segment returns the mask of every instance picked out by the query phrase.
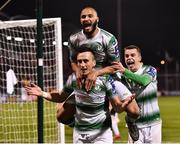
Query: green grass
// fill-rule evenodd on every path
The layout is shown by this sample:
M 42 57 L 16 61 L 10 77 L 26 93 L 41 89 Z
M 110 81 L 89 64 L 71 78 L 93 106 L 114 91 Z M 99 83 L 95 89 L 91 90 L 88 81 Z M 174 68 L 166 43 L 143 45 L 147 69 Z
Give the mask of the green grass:
M 165 97 L 159 97 L 159 105 L 161 114 L 162 122 L 162 142 L 165 143 L 180 143 L 180 96 L 171 96 L 167 97 L 167 96 Z M 121 133 L 122 139 L 118 141 L 115 142 L 118 143 L 120 142 L 123 143 L 127 142 L 127 128 L 125 127 L 125 123 L 124 119 L 125 113 L 119 114 L 120 121 L 119 126 L 119 128 Z M 72 143 L 72 128 L 70 128 L 66 126 L 66 142 L 68 143 Z
M 35 103 L 32 103 L 28 104 L 0 104 L 0 143 L 4 143 L 11 142 L 9 143 L 19 142 L 19 143 L 23 142 L 36 142 L 37 140 L 37 129 L 36 131 L 37 125 L 37 112 L 36 108 L 37 104 Z M 159 104 L 161 113 L 162 123 L 162 139 L 163 143 L 180 143 L 180 95 L 179 97 L 171 96 L 167 97 L 159 97 Z M 55 109 L 55 105 L 50 102 L 46 102 L 44 106 L 47 108 L 48 107 L 53 107 L 50 109 L 45 111 L 45 124 L 46 122 L 45 129 L 51 128 L 49 130 L 45 130 L 44 142 L 55 143 L 57 142 L 57 130 L 56 126 L 57 122 L 55 116 L 56 111 Z M 123 114 L 119 114 L 120 121 L 119 126 L 122 138 L 120 141 L 116 141 L 116 143 L 120 143 L 127 142 L 127 128 L 125 127 L 125 123 L 124 119 L 125 113 L 121 113 Z M 71 127 L 65 126 L 65 137 L 66 143 L 72 143 L 72 135 L 73 131 Z M 28 112 L 24 111 L 24 109 L 29 110 Z M 28 129 L 28 133 L 24 131 Z M 32 141 L 32 137 L 33 137 L 33 141 Z
M 0 143 L 26 143 L 28 142 L 32 143 L 36 143 L 38 139 L 37 136 L 38 135 L 37 130 L 37 102 L 17 103 L 13 102 L 10 103 L 0 103 Z M 45 101 L 44 102 L 44 141 L 47 142 L 57 142 L 58 133 L 56 117 L 55 118 L 56 113 L 55 112 L 56 104 L 51 102 Z
M 159 102 L 161 112 L 162 122 L 162 138 L 163 142 L 180 142 L 180 97 L 160 97 Z

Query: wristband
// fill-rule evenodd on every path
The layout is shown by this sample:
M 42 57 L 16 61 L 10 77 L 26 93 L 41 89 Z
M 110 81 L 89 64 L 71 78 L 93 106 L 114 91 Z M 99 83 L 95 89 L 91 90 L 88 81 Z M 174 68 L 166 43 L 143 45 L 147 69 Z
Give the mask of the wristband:
M 42 91 L 42 97 L 47 98 L 48 98 L 48 95 L 50 95 L 46 92 Z

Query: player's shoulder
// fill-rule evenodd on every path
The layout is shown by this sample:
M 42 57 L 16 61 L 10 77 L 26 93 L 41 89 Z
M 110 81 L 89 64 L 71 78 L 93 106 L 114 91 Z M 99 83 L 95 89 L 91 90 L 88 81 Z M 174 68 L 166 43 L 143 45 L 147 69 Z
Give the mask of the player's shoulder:
M 143 68 L 146 69 L 152 69 L 156 70 L 156 68 L 154 66 L 150 65 L 143 65 Z
M 99 28 L 101 33 L 104 37 L 109 37 L 110 38 L 115 37 L 113 34 L 101 28 Z
M 83 32 L 82 34 L 82 30 L 78 30 L 78 31 L 72 33 L 69 38 L 71 40 L 76 39 L 81 36 L 82 36 Z
M 111 33 L 103 29 L 100 29 L 100 32 L 103 39 L 103 42 L 107 44 L 112 43 L 110 44 L 117 45 L 117 40 L 115 36 Z
M 145 71 L 149 73 L 153 73 L 156 74 L 157 72 L 156 68 L 154 66 L 148 65 L 143 65 L 144 72 Z

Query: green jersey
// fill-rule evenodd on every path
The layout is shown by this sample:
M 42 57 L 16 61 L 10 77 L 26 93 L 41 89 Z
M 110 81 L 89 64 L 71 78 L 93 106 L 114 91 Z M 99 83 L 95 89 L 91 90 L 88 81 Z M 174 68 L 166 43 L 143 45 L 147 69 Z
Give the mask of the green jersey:
M 140 108 L 140 117 L 136 122 L 139 128 L 140 127 L 145 127 L 149 125 L 151 125 L 155 122 L 159 121 L 160 119 L 160 112 L 158 104 L 157 93 L 157 79 L 156 81 L 157 76 L 157 72 L 155 68 L 151 66 L 143 65 L 138 71 L 134 72 L 134 73 L 126 69 L 122 77 L 122 82 L 129 88 L 132 93 L 136 93 L 136 100 Z
M 72 61 L 74 61 L 74 55 L 77 49 L 83 44 L 85 44 L 89 45 L 90 48 L 93 49 L 94 53 L 95 53 L 96 61 L 97 62 L 96 67 L 104 67 L 109 65 L 114 61 L 120 61 L 120 56 L 119 49 L 118 45 L 117 40 L 114 35 L 102 29 L 98 28 L 99 30 L 97 34 L 93 37 L 91 38 L 87 38 L 85 34 L 84 35 L 83 30 L 80 31 L 70 36 L 68 45 L 69 43 L 70 59 Z
M 109 99 L 110 99 L 117 95 L 115 90 L 111 76 L 107 75 L 97 77 L 96 83 L 94 87 L 89 91 L 87 92 L 84 88 L 80 89 L 78 88 L 76 79 L 75 74 L 73 74 L 69 76 L 69 77 L 64 88 L 64 91 L 70 93 L 74 92 L 75 96 L 76 113 L 75 116 L 75 128 L 81 131 L 87 131 L 95 129 L 99 129 L 105 127 L 109 128 L 111 124 L 111 122 L 109 112 Z

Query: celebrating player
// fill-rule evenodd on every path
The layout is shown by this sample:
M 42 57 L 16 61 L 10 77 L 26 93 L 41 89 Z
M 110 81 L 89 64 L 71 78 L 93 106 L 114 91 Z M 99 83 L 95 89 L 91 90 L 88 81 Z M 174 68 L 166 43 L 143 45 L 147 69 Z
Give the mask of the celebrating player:
M 142 60 L 140 48 L 134 45 L 131 45 L 124 48 L 124 58 L 128 69 L 125 69 L 121 63 L 114 63 L 114 68 L 122 73 L 122 80 L 125 85 L 133 92 L 135 92 L 136 96 L 136 100 L 140 109 L 140 117 L 139 119 L 135 121 L 135 123 L 138 127 L 139 133 L 139 137 L 140 138 L 135 141 L 133 140 L 131 136 L 129 136 L 129 143 L 133 143 L 134 142 L 139 144 L 142 143 L 142 144 L 147 143 L 161 143 L 161 125 L 160 112 L 158 104 L 157 93 L 157 72 L 155 68 L 149 65 L 145 65 L 140 61 Z M 130 122 L 131 119 L 127 116 L 126 121 Z
M 85 88 L 88 92 L 94 85 L 95 87 L 96 78 L 101 75 L 106 74 L 114 74 L 114 69 L 110 67 L 112 62 L 116 61 L 120 62 L 120 55 L 117 41 L 115 37 L 113 35 L 106 31 L 98 27 L 99 18 L 95 9 L 91 7 L 86 7 L 82 9 L 80 16 L 80 22 L 82 26 L 82 30 L 70 36 L 69 41 L 70 58 L 73 71 L 74 71 L 78 82 L 78 85 L 81 89 L 82 85 L 82 76 L 75 61 L 74 57 L 75 53 L 79 48 L 82 44 L 87 44 L 89 48 L 90 48 L 94 51 L 96 58 L 96 68 L 92 72 L 88 74 L 85 83 Z M 71 121 L 68 120 L 73 120 L 72 115 L 73 117 L 73 111 L 71 111 L 73 108 L 73 101 L 71 97 L 69 101 L 68 99 L 63 105 L 63 106 L 60 105 L 58 109 L 57 117 L 58 121 L 67 124 Z M 132 95 L 132 93 L 119 81 L 115 80 L 115 88 L 117 92 L 118 90 L 118 94 L 122 100 L 126 99 L 127 97 Z M 129 116 L 133 119 L 137 119 L 139 115 L 139 108 L 135 100 L 133 100 L 133 102 L 129 104 L 126 110 Z M 116 77 L 114 75 L 113 78 L 115 78 Z
M 48 93 L 41 90 L 42 89 L 34 84 L 30 86 L 26 86 L 25 88 L 29 96 L 30 95 L 42 96 L 50 101 L 57 102 L 64 102 L 68 96 L 74 93 L 75 97 L 75 107 L 76 105 L 75 114 L 75 119 L 73 137 L 73 143 L 105 143 L 112 144 L 113 142 L 111 127 L 111 119 L 109 109 L 109 99 L 115 111 L 122 112 L 132 101 L 133 97 L 127 97 L 122 103 L 114 88 L 114 84 L 110 75 L 98 76 L 96 80 L 96 85 L 91 90 L 87 91 L 85 88 L 85 82 L 88 75 L 90 73 L 93 71 L 96 64 L 96 61 L 92 50 L 83 45 L 79 50 L 76 55 L 76 59 L 77 65 L 80 70 L 80 73 L 82 76 L 81 82 L 83 87 L 79 88 L 76 82 L 77 80 L 75 74 L 70 75 L 64 87 L 61 92 L 54 92 Z

